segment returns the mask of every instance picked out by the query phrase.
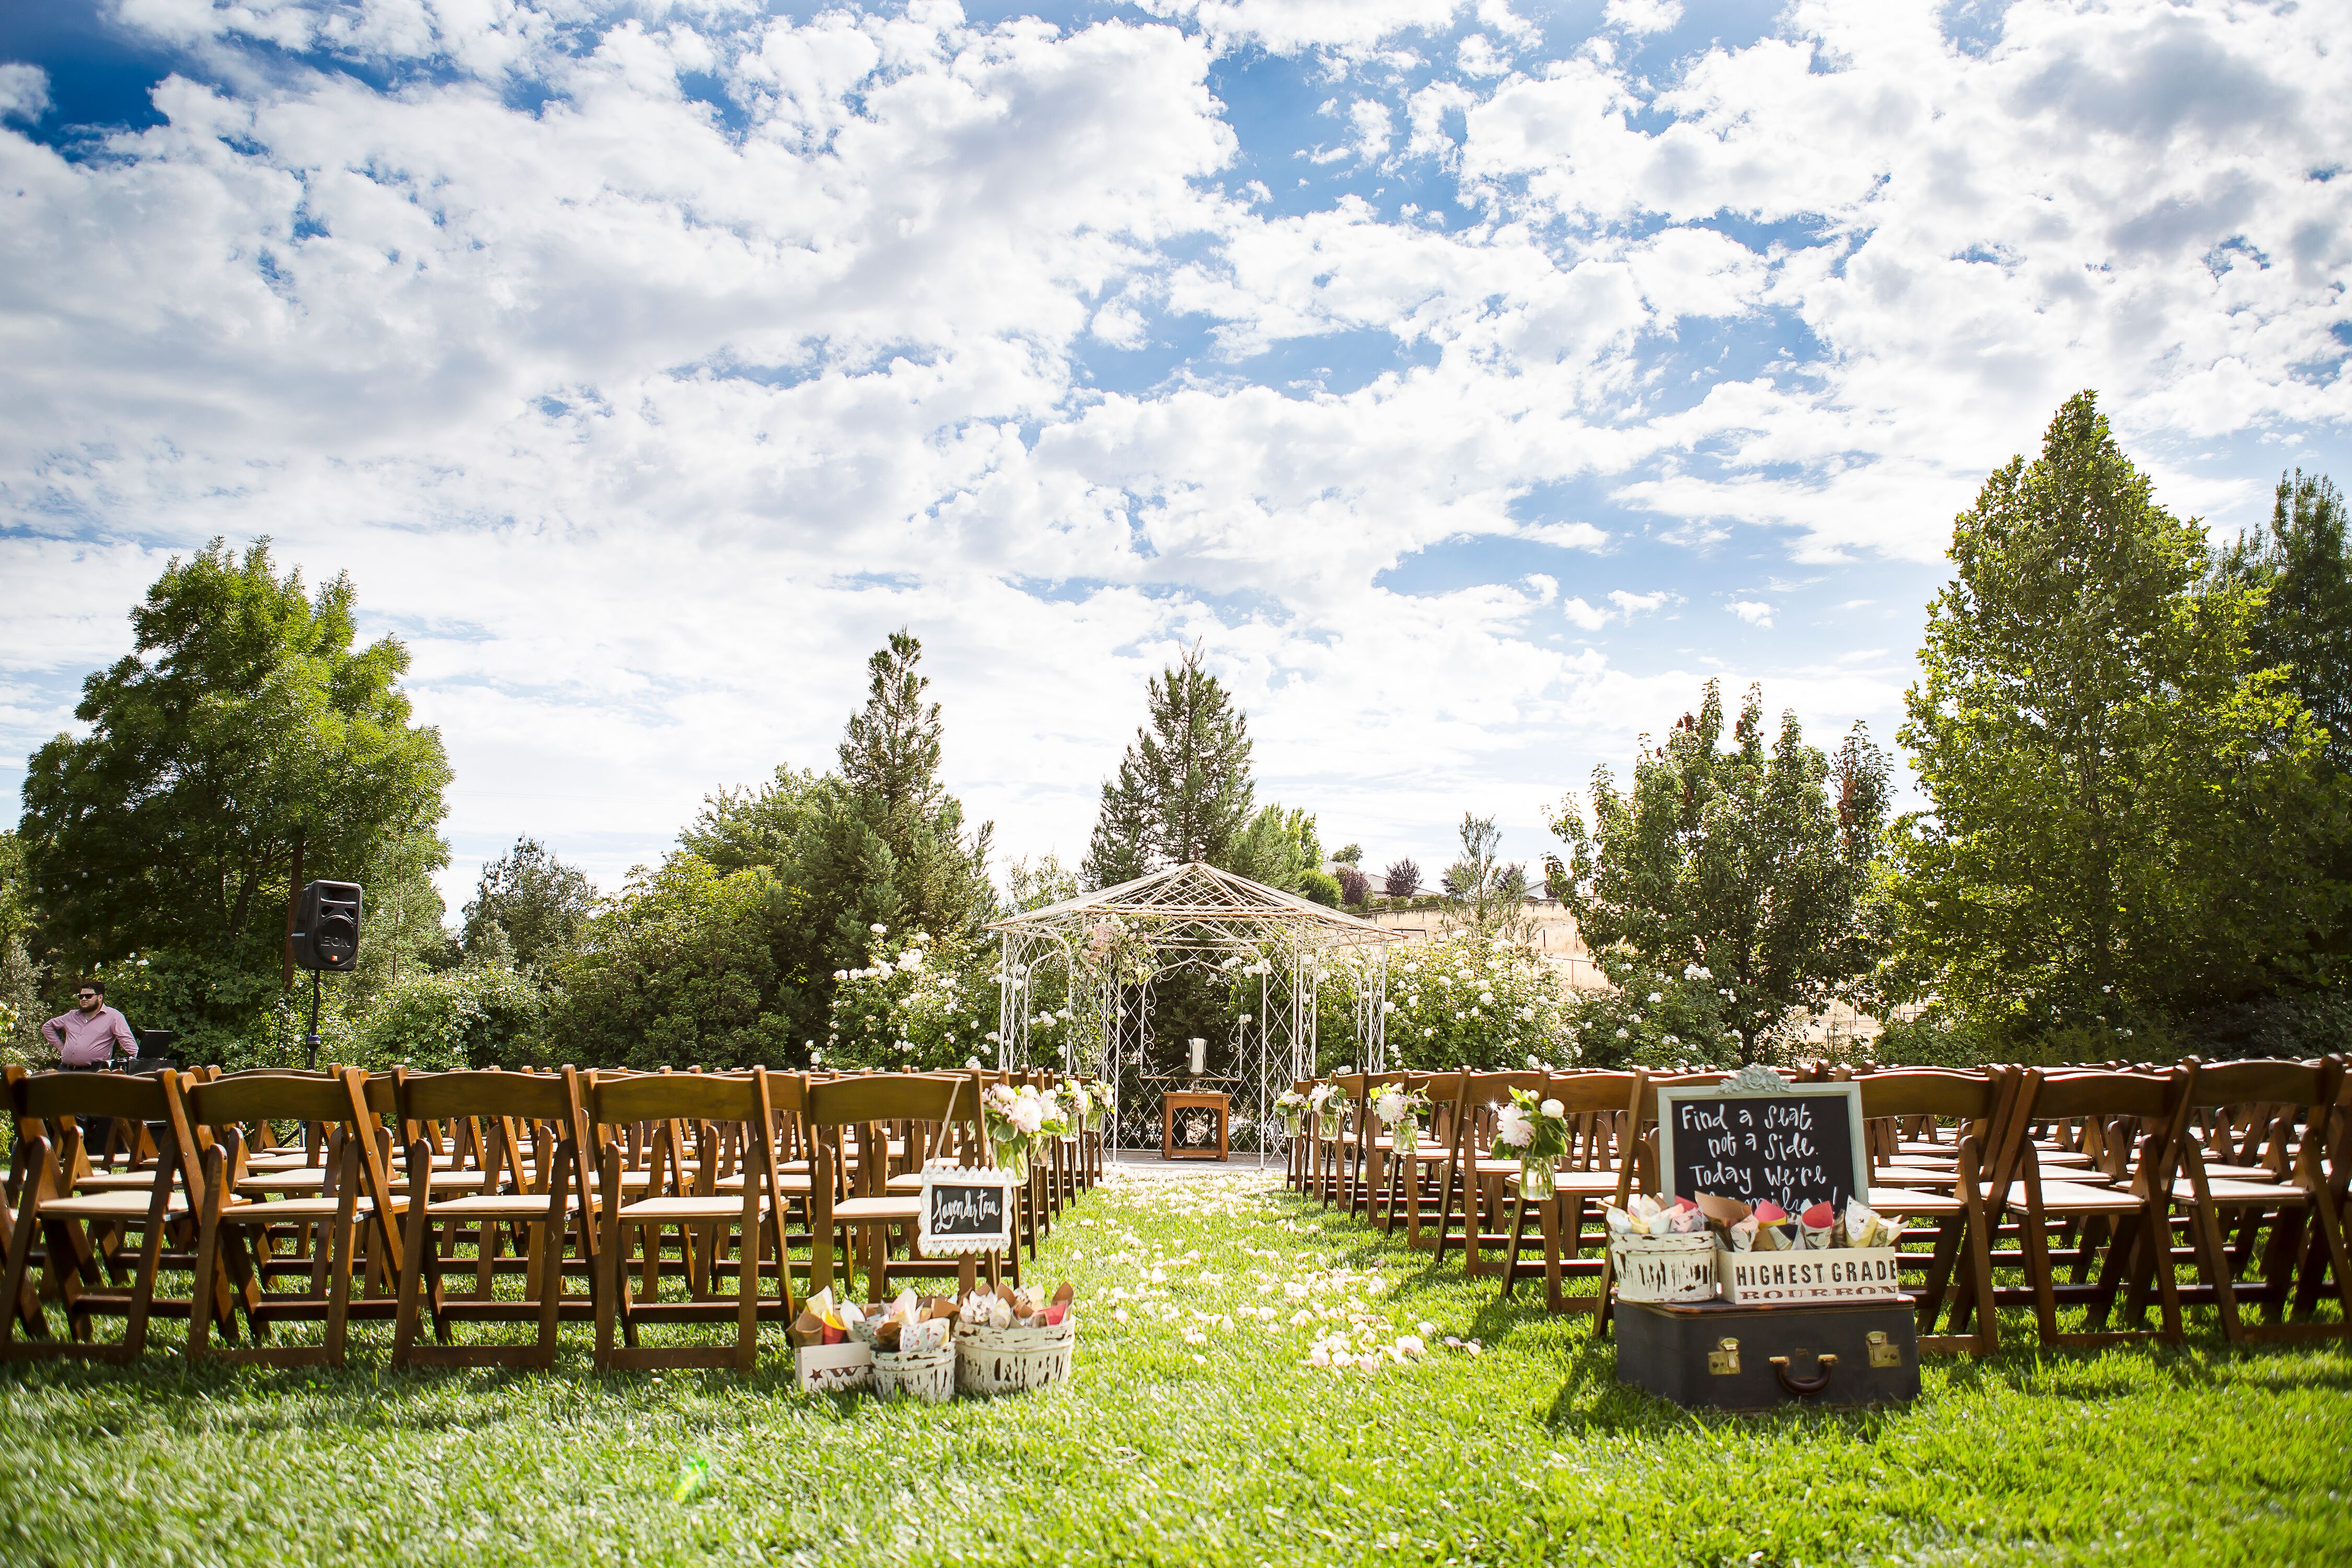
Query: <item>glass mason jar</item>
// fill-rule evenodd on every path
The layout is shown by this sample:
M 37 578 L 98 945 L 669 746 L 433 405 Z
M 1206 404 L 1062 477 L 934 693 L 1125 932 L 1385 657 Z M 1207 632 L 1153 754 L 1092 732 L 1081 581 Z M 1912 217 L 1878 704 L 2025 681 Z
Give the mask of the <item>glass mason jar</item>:
M 1010 1173 L 1017 1183 L 1027 1183 L 1030 1168 L 1030 1149 L 1026 1140 L 1016 1140 L 1009 1142 L 998 1142 L 993 1145 L 995 1163 L 1001 1169 Z
M 1337 1108 L 1325 1110 L 1319 1120 L 1319 1134 L 1322 1138 L 1337 1140 L 1342 1131 L 1342 1114 Z
M 1392 1147 L 1399 1155 L 1410 1155 L 1418 1145 L 1420 1131 L 1418 1118 L 1408 1114 L 1393 1123 L 1391 1129 Z
M 1299 1134 L 1302 1122 L 1303 1113 L 1299 1108 L 1292 1107 L 1284 1109 L 1281 1113 L 1284 1129 L 1286 1136 L 1296 1139 Z
M 1521 1161 L 1520 1189 L 1523 1198 L 1531 1202 L 1550 1201 L 1556 1194 L 1556 1173 L 1553 1161 L 1549 1158 L 1528 1158 Z

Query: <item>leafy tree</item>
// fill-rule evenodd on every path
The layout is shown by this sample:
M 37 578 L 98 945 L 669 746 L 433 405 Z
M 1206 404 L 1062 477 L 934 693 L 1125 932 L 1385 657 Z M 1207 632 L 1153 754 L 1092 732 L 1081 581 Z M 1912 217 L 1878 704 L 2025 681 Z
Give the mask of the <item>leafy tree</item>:
M 760 866 L 772 870 L 791 866 L 800 857 L 809 834 L 825 811 L 827 789 L 837 787 L 837 781 L 826 781 L 811 770 L 795 771 L 780 764 L 770 781 L 756 788 L 720 791 L 707 796 L 695 820 L 680 836 L 680 847 L 724 873 Z
M 1442 875 L 1443 888 L 1472 931 L 1496 937 L 1516 934 L 1523 928 L 1526 878 L 1522 868 L 1501 861 L 1499 855 L 1500 833 L 1492 816 L 1482 818 L 1466 812 L 1460 828 L 1462 853 Z
M 1350 908 L 1360 908 L 1367 903 L 1370 894 L 1370 881 L 1353 863 L 1340 862 L 1340 868 L 1336 879 L 1339 884 L 1340 901 Z
M 1331 858 L 1334 863 L 1360 868 L 1363 851 L 1360 844 L 1350 843 L 1333 852 Z
M 427 829 L 383 839 L 358 879 L 363 884 L 365 932 L 356 970 L 348 986 L 350 1005 L 364 1012 L 414 973 L 454 968 L 463 954 L 452 954 L 455 944 L 442 923 L 446 907 L 433 877 L 449 862 L 449 847 L 438 832 Z
M 778 932 L 795 925 L 801 912 L 791 890 L 762 867 L 723 873 L 698 856 L 680 851 L 653 873 L 636 868 L 622 895 L 594 917 L 588 938 L 556 956 L 540 1054 L 547 1060 L 648 1070 L 666 1066 L 699 1065 L 716 1070 L 804 1064 L 810 1040 L 822 1035 L 823 996 L 780 969 Z
M 1888 763 L 1858 723 L 1832 761 L 1803 742 L 1794 713 L 1784 714 L 1777 742 L 1766 750 L 1760 690 L 1750 689 L 1726 750 L 1720 686 L 1709 681 L 1697 716 L 1684 715 L 1664 742 L 1637 758 L 1632 788 L 1622 795 L 1605 766 L 1593 774 L 1591 828 L 1571 795 L 1552 826 L 1570 847 L 1565 901 L 1595 952 L 1620 942 L 1654 972 L 1705 968 L 1725 998 L 1724 1022 L 1736 1034 L 1740 1061 L 1755 1061 L 1794 1010 L 1813 1011 L 1874 967 L 1861 908 L 1882 843 L 1888 805 Z
M 1320 877 L 1321 847 L 1315 816 L 1302 808 L 1286 809 L 1276 803 L 1258 810 L 1219 865 L 1236 873 L 1285 891 L 1308 896 L 1310 874 Z M 1337 883 L 1331 881 L 1331 902 L 1337 902 Z
M 2255 645 L 2264 591 L 2235 573 L 2208 574 L 2205 531 L 2164 510 L 2084 392 L 2060 408 L 2032 464 L 2019 456 L 1988 479 L 1974 507 L 1958 517 L 1951 553 L 1957 575 L 1933 603 L 1904 735 L 1935 812 L 1906 821 L 1898 849 L 1906 875 L 1896 888 L 1906 942 L 1937 997 L 1981 1028 L 2008 1037 L 2180 1014 L 2200 1005 L 2257 993 L 2306 969 L 2315 935 L 2337 917 L 2342 889 L 2321 870 L 2343 834 L 2344 789 L 2325 769 L 2325 733 Z
M 479 875 L 476 896 L 464 909 L 463 943 L 469 957 L 478 955 L 490 928 L 504 933 L 513 966 L 538 966 L 581 938 L 597 904 L 594 889 L 583 873 L 562 861 L 536 839 L 523 835 L 507 854 L 486 865 Z
M 1147 696 L 1148 720 L 1123 756 L 1116 776 L 1103 784 L 1100 810 L 1082 873 L 1095 887 L 1115 885 L 1164 866 L 1198 861 L 1228 868 L 1235 841 L 1252 821 L 1253 788 L 1246 721 L 1215 677 L 1206 673 L 1199 647 L 1187 650 L 1180 664 L 1150 681 Z
M 1570 992 L 1562 1010 L 1563 1060 L 1581 1067 L 1611 1069 L 1639 1066 L 1664 1069 L 1717 1067 L 1740 1054 L 1739 1036 L 1726 1024 L 1730 1002 L 1708 968 L 1688 962 L 1678 971 L 1661 966 L 1622 943 L 1599 950 L 1593 956 L 1610 987 Z
M 355 1049 L 341 1055 L 344 1062 L 377 1069 L 401 1064 L 418 1071 L 536 1066 L 532 1038 L 546 1005 L 541 991 L 510 967 L 491 963 L 468 963 L 452 971 L 413 970 L 365 1013 L 356 1030 Z
M 1028 912 L 1075 897 L 1083 890 L 1076 874 L 1064 867 L 1057 856 L 1049 852 L 1034 861 L 1018 857 L 1008 865 L 1003 904 L 1013 912 Z
M 43 944 L 62 972 L 77 973 L 133 948 L 191 976 L 173 1011 L 141 1022 L 181 1030 L 184 1048 L 200 1060 L 246 1028 L 279 988 L 284 902 L 298 839 L 306 877 L 358 876 L 386 841 L 429 830 L 440 820 L 449 772 L 436 730 L 415 725 L 399 683 L 408 654 L 394 637 L 355 647 L 354 588 L 344 575 L 307 595 L 299 574 L 276 574 L 266 541 L 236 558 L 218 539 L 191 559 L 173 558 L 131 616 L 135 650 L 85 682 L 78 713 L 87 738 L 60 734 L 30 759 L 20 827 Z
M 1421 873 L 1417 864 L 1410 858 L 1402 858 L 1389 865 L 1383 874 L 1383 892 L 1391 899 L 1408 899 L 1417 895 L 1421 885 Z

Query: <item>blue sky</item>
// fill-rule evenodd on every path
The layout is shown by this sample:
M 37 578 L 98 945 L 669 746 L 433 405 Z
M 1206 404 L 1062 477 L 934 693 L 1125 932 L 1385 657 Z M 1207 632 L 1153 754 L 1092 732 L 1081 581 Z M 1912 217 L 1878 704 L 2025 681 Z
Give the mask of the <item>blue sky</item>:
M 706 791 L 829 759 L 873 646 L 911 626 L 946 706 L 950 780 L 1010 854 L 1082 851 L 1098 784 L 1139 718 L 1145 679 L 1195 641 L 1252 713 L 1262 795 L 1317 810 L 1327 839 L 1441 865 L 1465 808 L 1501 817 L 1509 855 L 1540 856 L 1549 808 L 1720 680 L 1797 710 L 1822 743 L 1859 720 L 1890 746 L 1952 516 L 2074 390 L 2093 386 L 2168 505 L 2231 532 L 2262 514 L 2282 468 L 2348 474 L 2351 94 L 2321 6 L 2162 4 L 1420 0 L 1148 0 L 1144 5 L 794 6 L 721 0 L 108 0 L 0 11 L 0 787 L 70 715 L 80 679 L 127 647 L 127 608 L 173 551 L 266 534 L 313 579 L 349 570 L 371 626 L 410 643 L 415 699 L 453 755 L 451 893 L 522 831 L 544 837 L 609 887 L 664 849 Z

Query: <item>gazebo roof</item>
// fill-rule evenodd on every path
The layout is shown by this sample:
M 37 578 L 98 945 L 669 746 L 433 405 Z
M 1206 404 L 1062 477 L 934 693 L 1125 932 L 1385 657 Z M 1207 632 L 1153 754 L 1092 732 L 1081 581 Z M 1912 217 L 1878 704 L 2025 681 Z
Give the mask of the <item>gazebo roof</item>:
M 1197 925 L 1217 928 L 1243 940 L 1285 936 L 1314 948 L 1383 945 L 1404 939 L 1401 933 L 1200 861 L 1173 866 L 1141 878 L 992 922 L 986 930 L 1031 937 L 1079 935 L 1105 917 L 1164 925 Z

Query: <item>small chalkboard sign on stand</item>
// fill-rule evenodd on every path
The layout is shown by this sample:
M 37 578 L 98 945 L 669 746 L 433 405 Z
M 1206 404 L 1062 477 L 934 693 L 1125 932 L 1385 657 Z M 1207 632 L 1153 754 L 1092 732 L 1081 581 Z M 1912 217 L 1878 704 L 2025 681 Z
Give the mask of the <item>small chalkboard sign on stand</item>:
M 1658 1091 L 1658 1146 L 1662 1193 L 1683 1196 L 1715 1194 L 1752 1205 L 1769 1200 L 1793 1215 L 1824 1200 L 1842 1215 L 1850 1197 L 1867 1198 L 1869 1169 L 1864 1153 L 1859 1086 L 1853 1083 L 1790 1084 L 1768 1068 L 1739 1075 L 1717 1086 L 1663 1086 Z
M 1013 1197 L 1020 1184 L 1007 1171 L 941 1164 L 926 1167 L 922 1174 L 919 1246 L 925 1255 L 937 1257 L 1005 1251 L 1013 1246 L 1015 1222 Z

